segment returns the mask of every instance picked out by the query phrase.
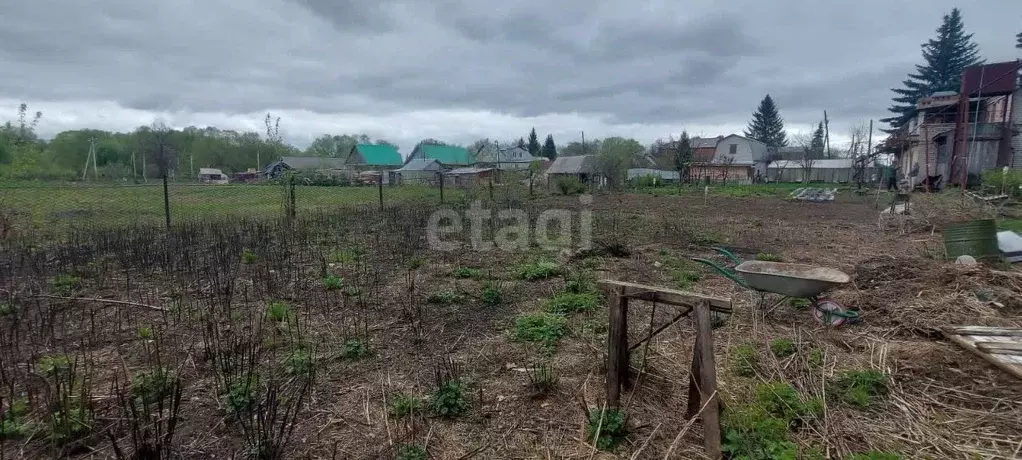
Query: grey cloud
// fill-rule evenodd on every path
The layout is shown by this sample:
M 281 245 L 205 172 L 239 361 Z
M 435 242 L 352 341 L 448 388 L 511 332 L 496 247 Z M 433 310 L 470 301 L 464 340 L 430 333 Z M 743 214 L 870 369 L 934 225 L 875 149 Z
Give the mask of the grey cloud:
M 491 112 L 523 117 L 576 113 L 612 124 L 744 124 L 764 93 L 774 94 L 788 123 L 812 124 L 823 109 L 853 118 L 883 117 L 894 88 L 919 60 L 919 44 L 932 36 L 941 14 L 952 6 L 951 0 L 908 0 L 896 8 L 917 14 L 911 22 L 897 16 L 874 14 L 888 5 L 882 0 L 823 5 L 807 0 L 760 1 L 737 0 L 721 7 L 709 0 L 683 2 L 492 0 L 426 2 L 422 0 L 252 0 L 242 8 L 226 0 L 142 4 L 132 0 L 104 0 L 95 4 L 40 0 L 8 4 L 0 18 L 0 96 L 35 101 L 111 100 L 124 107 L 153 112 L 242 114 L 270 110 L 300 110 L 324 115 L 345 113 L 376 117 L 422 110 Z M 1014 56 L 1013 39 L 1022 5 L 1012 0 L 992 0 L 985 6 L 962 5 L 966 24 L 990 61 Z

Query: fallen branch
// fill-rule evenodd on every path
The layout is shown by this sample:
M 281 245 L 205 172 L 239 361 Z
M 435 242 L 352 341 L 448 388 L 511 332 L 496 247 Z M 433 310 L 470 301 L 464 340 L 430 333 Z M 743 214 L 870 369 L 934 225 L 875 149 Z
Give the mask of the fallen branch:
M 84 301 L 123 305 L 143 307 L 163 312 L 167 311 L 165 308 L 136 302 L 109 299 L 74 297 L 68 297 L 40 294 L 40 295 L 33 296 L 37 298 L 42 298 L 64 300 Z

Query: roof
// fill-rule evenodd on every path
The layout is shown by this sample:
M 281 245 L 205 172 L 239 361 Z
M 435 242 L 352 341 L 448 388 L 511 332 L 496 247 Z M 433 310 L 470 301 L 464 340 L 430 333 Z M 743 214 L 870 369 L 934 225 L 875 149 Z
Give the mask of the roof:
M 547 174 L 570 174 L 591 173 L 595 172 L 595 165 L 596 159 L 595 155 L 580 155 L 576 156 L 558 156 L 547 170 Z
M 698 137 L 694 137 L 690 139 L 690 144 L 692 148 L 715 148 L 717 144 L 720 139 L 719 137 L 706 138 Z
M 540 158 L 532 155 L 527 151 L 529 150 L 516 146 L 512 147 L 499 149 L 497 153 L 497 157 L 495 162 L 504 163 L 530 163 Z M 479 161 L 486 161 L 479 158 L 476 159 Z
M 461 147 L 431 144 L 421 144 L 416 148 L 421 151 L 422 158 L 430 158 L 438 160 L 441 163 L 447 165 L 469 165 L 473 163 L 472 157 L 466 149 Z
M 627 179 L 631 180 L 635 178 L 649 176 L 655 176 L 665 180 L 679 180 L 680 176 L 678 171 L 661 170 L 657 169 L 643 168 L 632 168 L 627 170 Z
M 853 158 L 840 158 L 838 159 L 817 159 L 812 161 L 812 169 L 838 169 L 853 168 Z M 773 162 L 768 165 L 768 169 L 777 169 L 800 168 L 802 167 L 801 161 L 791 160 L 782 160 Z
M 357 151 L 361 157 L 362 161 L 360 164 L 373 165 L 399 166 L 403 163 L 402 158 L 396 147 L 384 144 L 358 144 L 353 147 L 353 151 Z
M 720 143 L 729 138 L 735 138 L 742 139 L 750 143 L 751 157 L 752 162 L 762 161 L 767 158 L 771 149 L 763 142 L 740 135 L 736 134 L 731 134 L 720 139 Z M 747 161 L 735 161 L 734 164 L 753 164 Z
M 494 169 L 492 168 L 464 167 L 466 168 L 459 168 L 453 169 L 445 173 L 447 175 L 465 175 L 476 174 L 491 171 Z
M 411 159 L 404 166 L 397 170 L 397 172 L 420 171 L 436 171 L 442 168 L 441 167 L 438 161 L 434 159 Z
M 200 168 L 199 171 L 199 175 L 222 175 L 223 173 L 220 169 L 212 168 Z
M 282 157 L 280 161 L 290 167 L 296 169 L 344 169 L 345 165 L 345 159 L 340 158 L 322 157 Z

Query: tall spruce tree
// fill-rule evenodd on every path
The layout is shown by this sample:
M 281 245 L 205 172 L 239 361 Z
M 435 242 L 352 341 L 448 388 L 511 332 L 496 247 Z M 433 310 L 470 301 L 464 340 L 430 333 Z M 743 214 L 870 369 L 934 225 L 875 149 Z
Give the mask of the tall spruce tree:
M 557 154 L 557 150 L 552 135 L 548 135 L 546 138 L 540 153 L 541 156 L 552 160 L 556 159 Z
M 825 148 L 825 133 L 823 125 L 821 121 L 817 128 L 813 133 L 810 145 L 811 152 L 814 158 L 822 158 Z
M 768 93 L 760 103 L 752 119 L 744 133 L 746 137 L 760 141 L 772 147 L 779 147 L 787 145 L 787 140 L 784 128 L 784 123 L 773 100 Z
M 937 36 L 921 45 L 924 64 L 916 66 L 916 72 L 908 74 L 908 79 L 903 81 L 904 88 L 895 88 L 891 90 L 897 95 L 892 99 L 893 104 L 888 110 L 896 115 L 880 120 L 889 124 L 892 130 L 899 128 L 908 121 L 919 99 L 940 91 L 959 91 L 963 71 L 965 67 L 982 63 L 977 46 L 972 40 L 972 34 L 966 34 L 960 10 L 953 8 L 950 14 L 944 14 L 942 23 L 936 30 Z
M 515 146 L 517 147 L 525 149 L 527 148 L 526 145 L 524 138 L 520 138 L 516 141 Z
M 674 159 L 676 169 L 679 173 L 679 180 L 683 182 L 687 181 L 693 157 L 693 150 L 691 144 L 690 138 L 686 131 L 683 131 L 678 141 Z
M 541 147 L 538 138 L 535 128 L 532 128 L 529 135 L 527 149 L 531 155 L 535 156 L 539 155 Z

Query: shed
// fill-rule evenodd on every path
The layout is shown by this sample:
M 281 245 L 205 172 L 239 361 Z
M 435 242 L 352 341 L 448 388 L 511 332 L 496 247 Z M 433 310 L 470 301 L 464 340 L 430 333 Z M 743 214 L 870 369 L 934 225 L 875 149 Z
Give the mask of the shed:
M 395 169 L 401 167 L 403 163 L 401 156 L 396 147 L 385 144 L 356 144 L 352 148 L 345 162 L 346 165 L 353 166 L 359 169 Z
M 403 166 L 395 171 L 397 175 L 397 181 L 402 184 L 422 184 L 437 185 L 438 179 L 438 175 L 443 169 L 440 163 L 434 159 L 414 159 L 409 161 Z
M 219 169 L 213 168 L 200 168 L 198 177 L 200 183 L 218 184 L 223 185 L 229 182 L 228 176 Z
M 443 173 L 444 181 L 445 185 L 450 185 L 456 187 L 468 187 L 488 182 L 493 176 L 495 168 L 466 167 L 464 168 L 457 168 Z
M 469 166 L 475 163 L 472 156 L 467 149 L 461 147 L 444 145 L 419 143 L 412 152 L 406 162 L 416 159 L 433 159 L 437 161 L 444 167 L 454 167 Z
M 598 174 L 596 155 L 580 155 L 576 156 L 560 156 L 555 159 L 546 172 L 548 186 L 552 182 L 561 178 L 568 177 L 574 177 L 583 183 L 601 183 L 601 178 Z

